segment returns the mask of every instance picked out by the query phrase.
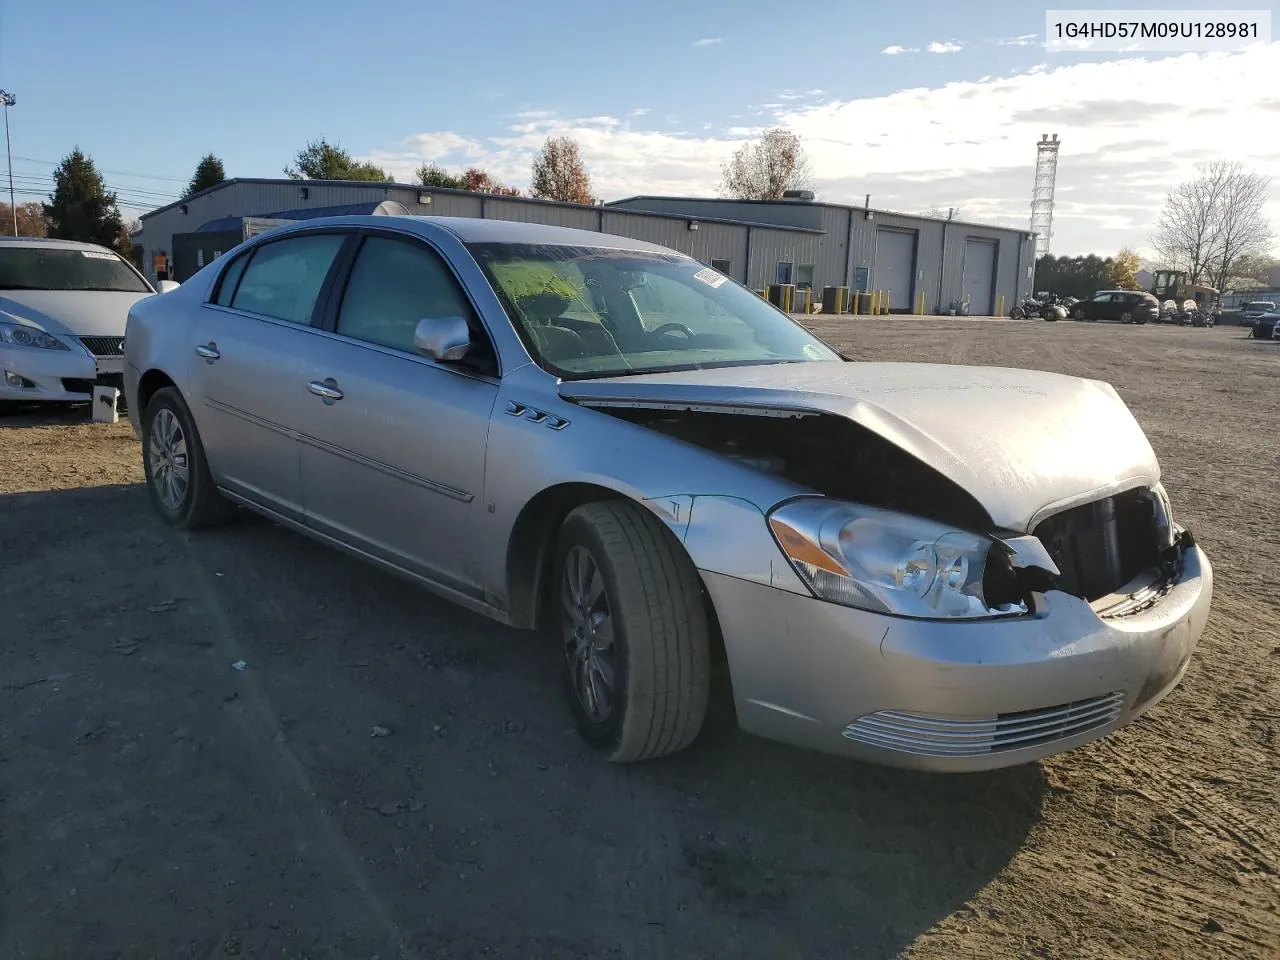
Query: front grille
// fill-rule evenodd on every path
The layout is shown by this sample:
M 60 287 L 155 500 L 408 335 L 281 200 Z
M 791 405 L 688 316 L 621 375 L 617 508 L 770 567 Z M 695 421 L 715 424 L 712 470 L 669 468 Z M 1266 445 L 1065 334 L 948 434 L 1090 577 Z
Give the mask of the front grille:
M 1105 727 L 1118 719 L 1124 704 L 1124 694 L 1116 692 L 1107 695 L 1046 708 L 999 714 L 980 718 L 956 718 L 897 711 L 882 711 L 864 716 L 845 728 L 842 735 L 847 739 L 882 749 L 922 756 L 945 757 L 970 757 L 1030 748 L 1071 738 Z
M 115 357 L 123 355 L 124 337 L 114 337 L 100 336 L 98 337 L 80 337 L 81 342 L 94 357 Z
M 62 384 L 64 391 L 69 393 L 92 394 L 93 390 L 94 381 L 88 379 L 78 378 L 62 378 Z
M 1163 504 L 1152 491 L 1139 489 L 1079 506 L 1051 516 L 1033 530 L 1059 568 L 1058 588 L 1092 602 L 1122 588 L 1146 569 L 1159 565 L 1163 527 L 1168 523 Z

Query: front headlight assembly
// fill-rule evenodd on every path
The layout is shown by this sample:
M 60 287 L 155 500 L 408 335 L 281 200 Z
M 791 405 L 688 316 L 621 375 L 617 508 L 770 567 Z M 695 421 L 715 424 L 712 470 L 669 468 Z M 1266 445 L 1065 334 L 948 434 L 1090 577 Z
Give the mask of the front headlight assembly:
M 0 344 L 16 346 L 60 350 L 70 350 L 66 344 L 57 338 L 38 328 L 22 324 L 7 322 L 0 322 Z
M 773 535 L 801 579 L 821 599 L 874 612 L 925 619 L 974 619 L 1025 614 L 1028 608 L 1022 603 L 989 604 L 983 595 L 983 579 L 995 540 L 930 520 L 873 507 L 818 498 L 806 498 L 785 503 L 770 514 L 768 520 Z

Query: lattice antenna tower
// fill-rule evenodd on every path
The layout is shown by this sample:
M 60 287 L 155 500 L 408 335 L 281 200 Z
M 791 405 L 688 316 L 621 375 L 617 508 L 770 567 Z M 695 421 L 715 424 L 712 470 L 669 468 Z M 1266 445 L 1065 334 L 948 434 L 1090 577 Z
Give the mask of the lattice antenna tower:
M 1058 158 L 1060 144 L 1057 133 L 1051 135 L 1043 134 L 1037 145 L 1037 154 L 1031 213 L 1030 230 L 1036 234 L 1036 258 L 1048 254 L 1050 250 Z

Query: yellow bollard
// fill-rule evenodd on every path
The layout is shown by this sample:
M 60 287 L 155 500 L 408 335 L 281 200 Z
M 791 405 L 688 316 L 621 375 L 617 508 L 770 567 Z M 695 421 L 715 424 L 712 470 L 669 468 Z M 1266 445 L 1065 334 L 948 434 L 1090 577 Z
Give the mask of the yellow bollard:
M 890 313 L 891 294 L 891 290 L 885 290 L 882 300 L 882 313 L 886 315 Z
M 1003 294 L 997 297 L 996 314 L 997 317 L 1004 317 L 1004 303 L 1005 299 Z
M 861 291 L 856 290 L 852 292 L 852 312 L 855 316 L 859 314 L 860 306 Z
M 870 315 L 878 315 L 879 313 L 880 292 L 878 290 L 871 293 L 870 310 Z
M 923 316 L 925 313 L 925 296 L 923 292 L 920 292 L 917 297 L 917 315 Z

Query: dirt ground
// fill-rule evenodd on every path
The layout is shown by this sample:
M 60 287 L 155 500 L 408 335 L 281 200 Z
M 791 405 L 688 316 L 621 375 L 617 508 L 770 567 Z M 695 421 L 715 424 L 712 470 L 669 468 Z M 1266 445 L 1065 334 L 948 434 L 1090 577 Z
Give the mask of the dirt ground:
M 153 515 L 142 486 L 138 447 L 128 425 L 83 424 L 81 414 L 0 420 L 0 958 L 27 958 L 711 958 L 1280 957 L 1280 604 L 1273 576 L 1280 567 L 1280 346 L 1244 341 L 1240 330 L 900 319 L 814 321 L 819 332 L 859 358 L 1028 366 L 1111 380 L 1132 407 L 1158 449 L 1178 518 L 1193 528 L 1215 563 L 1218 590 L 1208 629 L 1183 685 L 1142 720 L 1102 742 L 1035 765 L 975 776 L 931 776 L 880 769 L 778 746 L 738 732 L 722 676 L 705 735 L 685 754 L 625 769 L 598 762 L 578 741 L 558 687 L 554 649 L 530 635 L 506 630 L 262 520 L 189 537 L 167 528 Z

